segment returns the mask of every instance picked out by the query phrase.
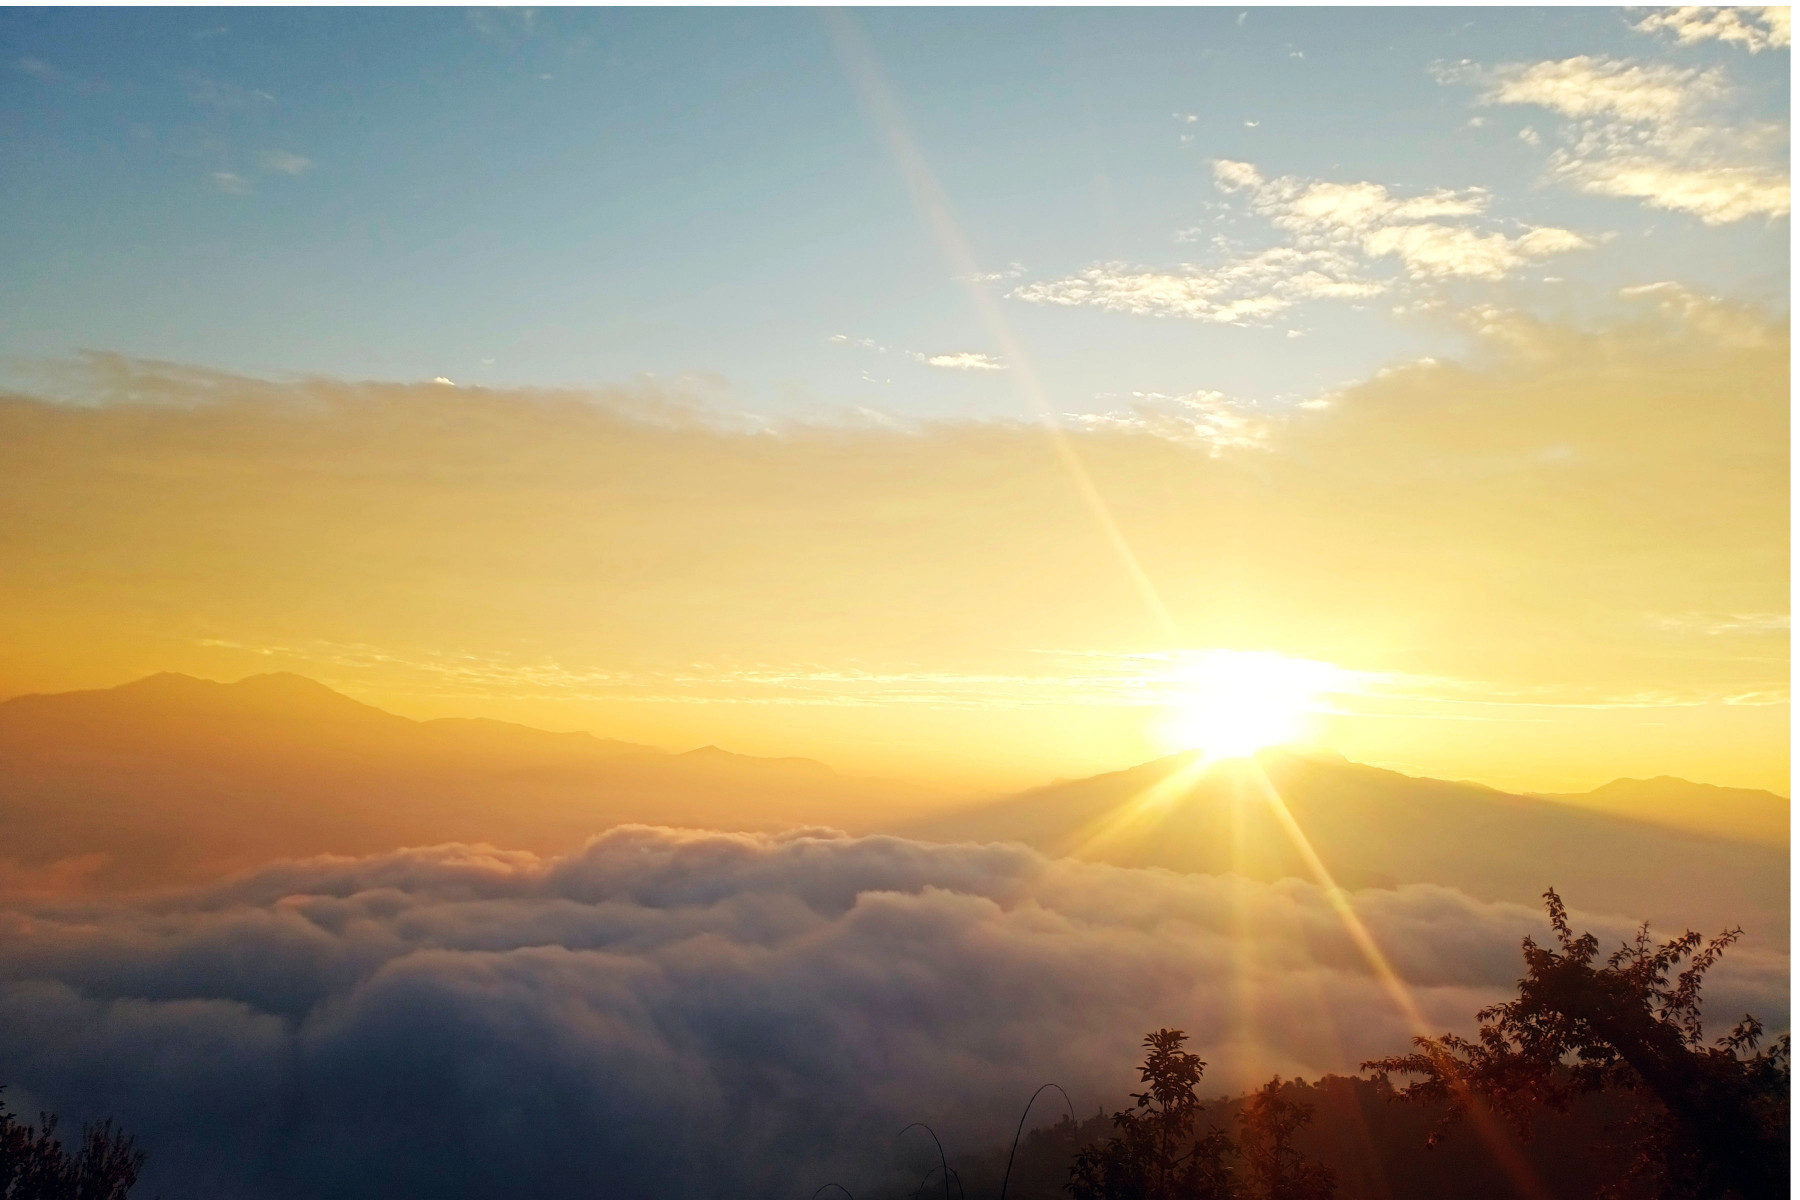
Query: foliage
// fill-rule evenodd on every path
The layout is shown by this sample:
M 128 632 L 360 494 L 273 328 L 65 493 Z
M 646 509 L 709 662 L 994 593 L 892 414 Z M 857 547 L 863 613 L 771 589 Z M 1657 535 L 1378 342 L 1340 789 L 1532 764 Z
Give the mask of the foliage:
M 1144 1038 L 1146 1057 L 1139 1069 L 1147 1090 L 1134 1094 L 1135 1108 L 1113 1114 L 1114 1137 L 1080 1150 L 1071 1169 L 1069 1188 L 1076 1200 L 1328 1200 L 1335 1192 L 1334 1172 L 1306 1158 L 1293 1141 L 1295 1133 L 1312 1120 L 1311 1106 L 1288 1095 L 1279 1076 L 1253 1094 L 1237 1115 L 1240 1135 L 1236 1144 L 1224 1128 L 1196 1129 L 1202 1108 L 1195 1091 L 1207 1064 L 1185 1049 L 1186 1033 L 1163 1028 Z M 1234 1156 L 1242 1159 L 1241 1173 L 1227 1161 Z
M 1183 1031 L 1163 1028 L 1146 1036 L 1143 1043 L 1147 1053 L 1139 1072 L 1147 1091 L 1133 1094 L 1136 1107 L 1113 1114 L 1114 1138 L 1080 1150 L 1071 1169 L 1069 1187 L 1076 1200 L 1224 1200 L 1238 1196 L 1233 1173 L 1224 1160 L 1231 1147 L 1230 1137 L 1219 1129 L 1196 1133 L 1195 1119 L 1203 1109 L 1195 1092 L 1206 1065 L 1198 1056 L 1183 1049 L 1188 1036 Z
M 146 1156 L 134 1147 L 133 1140 L 107 1121 L 84 1128 L 79 1149 L 70 1154 L 55 1135 L 57 1117 L 43 1114 L 40 1128 L 19 1121 L 0 1104 L 0 1200 L 124 1200 L 138 1180 Z
M 1544 897 L 1557 945 L 1543 948 L 1527 937 L 1522 944 L 1527 970 L 1517 998 L 1481 1011 L 1478 1038 L 1414 1038 L 1416 1053 L 1364 1063 L 1365 1069 L 1420 1077 L 1397 1093 L 1401 1098 L 1447 1102 L 1446 1123 L 1465 1113 L 1472 1102 L 1484 1102 L 1528 1137 L 1530 1112 L 1541 1106 L 1565 1112 L 1577 1096 L 1608 1090 L 1627 1092 L 1640 1101 L 1635 1122 L 1645 1133 L 1637 1159 L 1618 1187 L 1652 1181 L 1665 1200 L 1752 1200 L 1788 1194 L 1789 1040 L 1785 1035 L 1761 1052 L 1762 1025 L 1749 1015 L 1711 1045 L 1705 1041 L 1700 1016 L 1702 981 L 1742 930 L 1730 930 L 1706 942 L 1692 931 L 1658 945 L 1643 926 L 1634 940 L 1598 963 L 1599 941 L 1591 934 L 1574 935 L 1562 899 L 1551 889 Z
M 1335 1192 L 1335 1175 L 1329 1168 L 1307 1159 L 1293 1143 L 1294 1134 L 1312 1120 L 1312 1107 L 1286 1094 L 1279 1075 L 1255 1092 L 1238 1114 L 1240 1129 L 1239 1148 L 1254 1195 L 1270 1200 L 1328 1200 Z

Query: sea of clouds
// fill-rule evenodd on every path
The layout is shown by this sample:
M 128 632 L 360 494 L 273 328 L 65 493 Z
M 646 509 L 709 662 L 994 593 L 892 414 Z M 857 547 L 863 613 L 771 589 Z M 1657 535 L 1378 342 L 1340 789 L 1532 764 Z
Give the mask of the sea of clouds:
M 1210 1064 L 1203 1091 L 1214 1095 L 1282 1075 L 1351 1071 L 1362 1058 L 1403 1050 L 1412 1031 L 1318 888 L 1052 860 L 1014 845 L 942 845 L 808 829 L 771 837 L 622 826 L 563 859 L 461 845 L 276 864 L 216 886 L 130 902 L 37 902 L 0 911 L 0 1077 L 13 1110 L 53 1109 L 72 1121 L 115 1115 L 152 1153 L 145 1194 L 218 1197 L 698 1196 L 805 1197 L 829 1179 L 867 1186 L 910 1153 L 894 1136 L 907 1121 L 930 1121 L 952 1155 L 1006 1142 L 1025 1096 L 1046 1079 L 1062 1083 L 1085 1113 L 1123 1103 L 1143 1033 L 1166 1024 L 1187 1029 Z M 1475 1009 L 1506 994 L 1519 974 L 1518 939 L 1545 932 L 1543 914 L 1426 885 L 1355 893 L 1354 906 L 1435 1028 L 1468 1030 Z M 1750 1009 L 1786 1027 L 1787 959 L 1743 948 L 1729 955 L 1707 988 L 1716 1025 Z M 1625 937 L 1625 925 L 1598 917 L 1585 922 L 1604 937 Z

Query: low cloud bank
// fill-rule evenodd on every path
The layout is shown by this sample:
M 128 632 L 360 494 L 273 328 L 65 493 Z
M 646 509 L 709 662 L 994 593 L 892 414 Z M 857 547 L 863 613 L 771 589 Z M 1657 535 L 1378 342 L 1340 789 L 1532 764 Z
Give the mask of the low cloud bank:
M 130 905 L 42 905 L 0 913 L 0 1075 L 13 1108 L 52 1107 L 71 1120 L 114 1114 L 152 1150 L 148 1190 L 204 1196 L 803 1196 L 833 1177 L 855 1186 L 895 1163 L 894 1132 L 910 1120 L 932 1121 L 953 1154 L 1004 1140 L 1026 1094 L 1047 1078 L 1062 1082 L 1084 1109 L 1123 1100 L 1141 1033 L 1162 1024 L 1188 1028 L 1210 1064 L 1207 1091 L 1235 1089 L 1275 1073 L 1316 1075 L 1402 1048 L 1410 1032 L 1316 888 L 1050 860 L 1018 846 L 940 845 L 812 830 L 767 837 L 622 826 L 562 860 L 463 846 L 278 864 L 225 884 Z M 1475 1009 L 1507 992 L 1519 972 L 1517 939 L 1543 929 L 1541 914 L 1431 886 L 1357 893 L 1356 907 L 1436 1028 L 1466 1029 Z M 1746 950 L 1729 956 L 1709 988 L 1714 1021 L 1749 1009 L 1785 1025 L 1787 960 Z M 1588 922 L 1603 937 L 1625 936 L 1616 924 Z

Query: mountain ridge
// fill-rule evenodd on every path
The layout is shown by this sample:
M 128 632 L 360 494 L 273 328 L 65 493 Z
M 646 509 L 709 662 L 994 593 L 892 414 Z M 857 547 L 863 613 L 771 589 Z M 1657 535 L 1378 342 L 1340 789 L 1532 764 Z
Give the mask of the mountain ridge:
M 58 885 L 130 890 L 203 879 L 279 857 L 369 853 L 440 841 L 484 842 L 545 853 L 563 853 L 610 826 L 630 822 L 752 831 L 814 825 L 940 841 L 1019 842 L 1045 852 L 1126 866 L 1313 879 L 1312 862 L 1290 837 L 1297 825 L 1338 882 L 1351 889 L 1431 882 L 1480 898 L 1534 903 L 1553 884 L 1587 907 L 1670 924 L 1690 920 L 1786 929 L 1786 846 L 1688 830 L 1573 800 L 1415 776 L 1349 760 L 1334 751 L 1267 750 L 1251 760 L 1205 767 L 1195 751 L 958 805 L 892 784 L 846 777 L 811 759 L 755 758 L 708 745 L 684 753 L 475 717 L 414 720 L 363 703 L 303 676 L 276 673 L 225 683 L 166 673 L 113 688 L 15 697 L 0 704 L 0 891 Z

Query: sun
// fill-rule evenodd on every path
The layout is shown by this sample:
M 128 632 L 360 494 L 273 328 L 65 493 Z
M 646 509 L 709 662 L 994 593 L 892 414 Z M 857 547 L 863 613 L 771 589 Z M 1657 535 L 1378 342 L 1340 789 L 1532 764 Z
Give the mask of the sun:
M 1180 749 L 1200 749 L 1213 758 L 1243 757 L 1270 746 L 1307 740 L 1312 734 L 1324 695 L 1348 690 L 1353 673 L 1332 664 L 1266 652 L 1212 650 L 1184 655 L 1173 678 L 1163 736 Z

